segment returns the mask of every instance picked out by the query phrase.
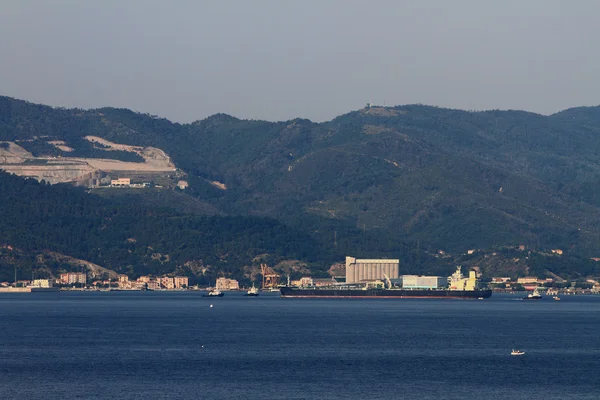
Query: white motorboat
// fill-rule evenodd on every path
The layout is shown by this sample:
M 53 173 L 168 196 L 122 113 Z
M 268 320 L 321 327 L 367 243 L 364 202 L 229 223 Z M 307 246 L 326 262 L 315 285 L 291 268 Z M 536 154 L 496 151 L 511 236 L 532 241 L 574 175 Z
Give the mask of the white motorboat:
M 209 293 L 202 296 L 204 297 L 223 297 L 224 295 L 225 294 L 221 291 L 217 289 L 214 289 L 214 290 L 207 292 Z

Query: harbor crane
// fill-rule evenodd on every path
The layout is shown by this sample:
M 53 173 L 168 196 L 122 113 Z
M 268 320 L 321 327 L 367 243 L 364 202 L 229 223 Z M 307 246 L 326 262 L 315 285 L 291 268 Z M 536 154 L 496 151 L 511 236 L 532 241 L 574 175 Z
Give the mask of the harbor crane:
M 388 274 L 383 273 L 383 275 L 385 278 L 388 285 L 389 289 L 392 289 L 393 287 L 393 286 L 390 279 L 387 275 Z
M 260 264 L 262 277 L 263 277 L 262 282 L 262 289 L 270 289 L 278 287 L 280 275 L 276 273 L 273 269 L 266 264 Z

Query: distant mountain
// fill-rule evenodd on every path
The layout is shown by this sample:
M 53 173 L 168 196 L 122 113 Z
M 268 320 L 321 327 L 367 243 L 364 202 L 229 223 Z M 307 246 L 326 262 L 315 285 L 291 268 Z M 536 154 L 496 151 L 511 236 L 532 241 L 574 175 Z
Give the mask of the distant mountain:
M 77 147 L 85 136 L 93 135 L 120 144 L 155 147 L 164 150 L 186 175 L 191 187 L 186 193 L 204 205 L 189 212 L 202 213 L 210 209 L 212 214 L 269 217 L 308 235 L 331 254 L 316 258 L 326 260 L 349 254 L 361 257 L 382 256 L 400 256 L 406 269 L 427 270 L 431 260 L 425 255 L 440 251 L 462 253 L 469 249 L 481 249 L 522 244 L 535 251 L 559 249 L 582 260 L 600 256 L 600 190 L 596 189 L 600 180 L 600 107 L 574 108 L 549 116 L 519 111 L 499 111 L 471 112 L 418 105 L 367 108 L 345 114 L 323 124 L 301 119 L 278 122 L 242 120 L 221 113 L 190 124 L 176 124 L 160 118 L 123 109 L 72 110 L 47 107 L 0 96 L 0 141 L 61 140 L 68 146 Z M 43 147 L 38 145 L 37 154 L 43 154 Z

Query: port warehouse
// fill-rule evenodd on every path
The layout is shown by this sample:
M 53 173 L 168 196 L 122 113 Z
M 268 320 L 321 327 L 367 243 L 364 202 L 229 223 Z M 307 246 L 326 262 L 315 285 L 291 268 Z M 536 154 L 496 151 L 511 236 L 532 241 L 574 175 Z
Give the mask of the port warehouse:
M 368 281 L 378 280 L 385 281 L 388 277 L 394 286 L 412 289 L 434 289 L 447 286 L 448 278 L 437 276 L 399 275 L 399 259 L 359 259 L 348 256 L 346 258 L 346 283 L 358 283 Z

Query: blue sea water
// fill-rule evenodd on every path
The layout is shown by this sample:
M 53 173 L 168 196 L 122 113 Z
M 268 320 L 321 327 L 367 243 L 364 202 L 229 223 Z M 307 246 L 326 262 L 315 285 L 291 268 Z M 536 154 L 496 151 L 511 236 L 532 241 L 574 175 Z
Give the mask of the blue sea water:
M 222 298 L 203 298 L 199 292 L 109 292 L 101 293 L 65 292 L 57 293 L 0 294 L 0 399 L 403 399 L 600 399 L 600 296 L 562 296 L 562 300 L 522 301 L 516 296 L 496 295 L 486 300 L 402 299 L 280 299 L 277 294 L 263 293 L 257 298 L 244 297 L 242 293 L 228 293 Z M 527 353 L 519 358 L 510 355 L 511 348 L 519 348 Z

